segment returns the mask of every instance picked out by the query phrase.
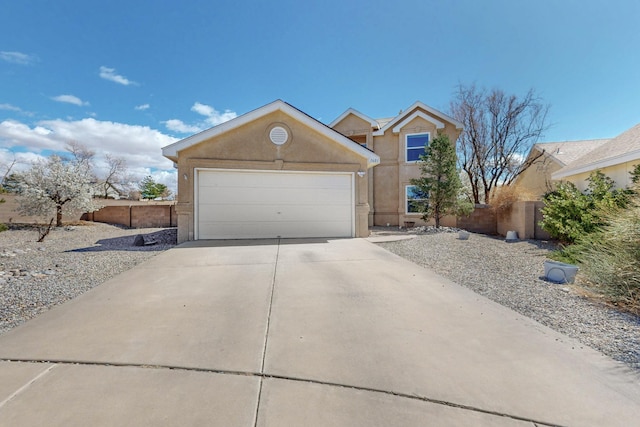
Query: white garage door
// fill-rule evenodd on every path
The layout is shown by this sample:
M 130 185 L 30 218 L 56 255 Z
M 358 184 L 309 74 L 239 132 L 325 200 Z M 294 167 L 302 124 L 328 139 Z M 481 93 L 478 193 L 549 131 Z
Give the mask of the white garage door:
M 354 216 L 353 173 L 262 171 L 198 170 L 196 185 L 196 234 L 198 239 L 272 238 L 277 237 L 289 238 L 308 237 L 350 237 L 354 235 Z

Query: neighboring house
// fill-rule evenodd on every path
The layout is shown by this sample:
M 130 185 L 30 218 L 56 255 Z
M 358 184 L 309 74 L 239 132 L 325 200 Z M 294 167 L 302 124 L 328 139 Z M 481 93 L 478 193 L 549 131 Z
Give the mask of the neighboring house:
M 463 128 L 461 123 L 445 114 L 420 102 L 416 102 L 394 118 L 374 119 L 352 108 L 347 110 L 328 125 L 361 145 L 375 152 L 380 158 L 380 164 L 369 173 L 368 181 L 370 214 L 369 219 L 370 225 L 401 225 L 413 222 L 417 224 L 423 223 L 420 215 L 409 201 L 420 197 L 415 187 L 411 185 L 411 179 L 420 177 L 419 156 L 424 153 L 424 147 L 440 132 L 447 134 L 454 145 Z M 447 218 L 443 225 L 455 225 L 455 218 Z
M 515 179 L 514 185 L 540 199 L 545 193 L 555 189 L 555 183 L 552 178 L 552 174 L 567 166 L 589 152 L 607 143 L 610 139 L 596 139 L 594 140 L 588 140 L 557 142 L 538 143 L 533 146 L 524 162 L 531 165 Z
M 381 160 L 376 154 L 283 101 L 277 100 L 260 108 L 163 148 L 163 155 L 173 161 L 177 167 L 178 183 L 176 211 L 178 218 L 178 242 L 203 239 L 266 238 L 284 237 L 366 237 L 369 233 L 368 174 Z
M 636 165 L 640 164 L 640 123 L 598 147 L 591 150 L 552 174 L 552 179 L 556 181 L 564 180 L 574 183 L 580 190 L 584 191 L 588 184 L 587 179 L 593 171 L 598 170 L 615 181 L 617 188 L 623 188 L 632 184 L 630 173 Z
M 394 118 L 375 120 L 353 109 L 349 109 L 327 126 L 280 99 L 248 113 L 163 148 L 163 155 L 174 162 L 178 171 L 178 185 L 176 211 L 178 218 L 178 242 L 201 239 L 295 237 L 366 237 L 370 225 L 402 225 L 406 222 L 420 223 L 420 216 L 408 202 L 417 195 L 409 182 L 420 175 L 418 160 L 426 145 L 440 132 L 447 133 L 454 145 L 463 126 L 452 118 L 418 101 Z

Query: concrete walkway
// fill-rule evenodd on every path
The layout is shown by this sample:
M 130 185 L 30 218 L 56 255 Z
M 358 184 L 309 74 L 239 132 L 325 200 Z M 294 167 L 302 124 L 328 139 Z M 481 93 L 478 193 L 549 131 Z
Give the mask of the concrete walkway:
M 593 350 L 378 247 L 363 239 L 328 240 L 283 240 L 194 242 L 169 250 L 64 305 L 54 309 L 0 337 L 0 426 L 428 426 L 530 426 L 554 425 L 595 426 L 636 425 L 640 417 L 640 381 L 636 374 Z

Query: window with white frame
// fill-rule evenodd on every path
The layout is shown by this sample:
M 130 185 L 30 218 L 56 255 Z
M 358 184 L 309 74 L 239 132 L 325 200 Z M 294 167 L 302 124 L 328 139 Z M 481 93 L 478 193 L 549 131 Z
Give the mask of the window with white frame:
M 418 161 L 425 151 L 425 146 L 429 144 L 430 138 L 430 133 L 419 133 L 415 134 L 407 134 L 405 138 L 405 145 L 406 163 L 414 163 Z
M 420 190 L 419 187 L 412 185 L 406 185 L 405 188 L 405 198 L 406 214 L 412 214 L 421 213 L 420 206 L 428 202 L 428 194 Z

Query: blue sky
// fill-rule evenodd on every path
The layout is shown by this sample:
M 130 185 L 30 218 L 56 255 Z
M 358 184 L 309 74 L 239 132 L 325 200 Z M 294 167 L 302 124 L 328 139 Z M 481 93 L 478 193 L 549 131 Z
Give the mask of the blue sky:
M 553 124 L 542 141 L 554 141 L 612 137 L 640 122 L 640 3 L 636 0 L 504 0 L 463 0 L 439 1 L 421 0 L 231 1 L 120 1 L 23 0 L 4 3 L 0 17 L 0 166 L 16 158 L 21 164 L 65 147 L 72 139 L 97 151 L 99 160 L 105 152 L 125 157 L 133 175 L 140 178 L 148 174 L 174 188 L 175 174 L 171 162 L 162 157 L 160 147 L 280 98 L 327 124 L 350 106 L 372 117 L 391 117 L 417 100 L 446 112 L 457 84 L 475 84 L 520 95 L 533 87 L 551 107 L 548 121 Z

